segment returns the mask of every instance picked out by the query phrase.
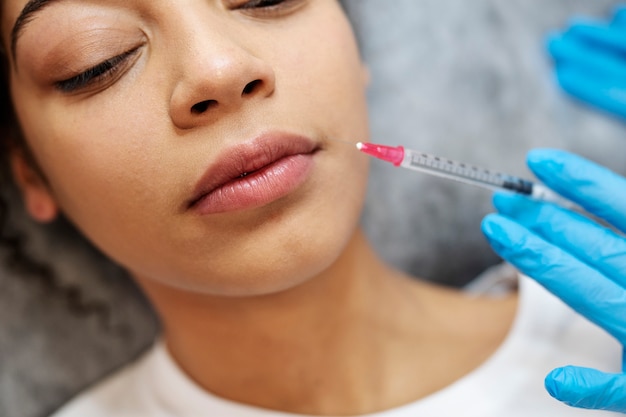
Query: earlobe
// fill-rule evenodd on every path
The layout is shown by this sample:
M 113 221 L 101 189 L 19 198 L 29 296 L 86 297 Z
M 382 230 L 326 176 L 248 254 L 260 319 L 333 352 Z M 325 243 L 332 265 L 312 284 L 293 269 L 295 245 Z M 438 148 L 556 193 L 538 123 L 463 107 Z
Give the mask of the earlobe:
M 58 206 L 47 184 L 39 173 L 26 158 L 22 152 L 14 151 L 11 157 L 11 165 L 13 176 L 19 189 L 20 189 L 26 210 L 34 220 L 44 223 L 53 221 L 58 216 Z

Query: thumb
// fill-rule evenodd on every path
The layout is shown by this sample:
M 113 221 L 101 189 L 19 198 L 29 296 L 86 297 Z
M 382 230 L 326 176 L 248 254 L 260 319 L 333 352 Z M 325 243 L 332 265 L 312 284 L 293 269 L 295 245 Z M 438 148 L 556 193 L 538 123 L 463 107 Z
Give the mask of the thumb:
M 570 366 L 554 369 L 545 379 L 545 385 L 550 395 L 568 405 L 581 408 L 613 411 L 626 413 L 626 374 L 609 374 L 594 369 Z

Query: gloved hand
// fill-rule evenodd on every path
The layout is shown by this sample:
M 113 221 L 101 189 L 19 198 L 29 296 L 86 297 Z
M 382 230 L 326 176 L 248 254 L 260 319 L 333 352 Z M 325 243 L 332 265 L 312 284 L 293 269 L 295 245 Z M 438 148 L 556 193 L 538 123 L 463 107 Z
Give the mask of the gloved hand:
M 556 78 L 564 90 L 576 98 L 613 114 L 626 118 L 626 6 L 617 9 L 610 23 L 596 22 L 588 20 L 576 20 L 562 33 L 553 35 L 548 39 L 547 48 L 555 63 Z
M 626 346 L 626 236 L 577 213 L 552 204 L 536 201 L 517 195 L 496 194 L 494 202 L 499 214 L 490 214 L 483 221 L 483 231 L 496 252 L 525 274 L 533 278 L 584 316 L 607 331 Z M 533 150 L 528 155 L 528 166 L 549 187 L 622 232 L 626 230 L 626 179 L 604 168 L 575 155 L 557 150 Z M 626 413 L 626 373 L 608 374 L 598 370 L 570 366 L 554 370 L 546 377 L 545 384 L 551 395 L 569 405 L 585 408 L 609 410 Z

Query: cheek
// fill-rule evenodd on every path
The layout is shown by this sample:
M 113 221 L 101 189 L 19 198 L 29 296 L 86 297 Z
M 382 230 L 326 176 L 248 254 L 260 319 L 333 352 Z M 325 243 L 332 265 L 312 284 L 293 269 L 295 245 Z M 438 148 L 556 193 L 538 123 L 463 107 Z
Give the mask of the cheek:
M 355 142 L 367 140 L 368 134 L 367 106 L 366 93 L 368 79 L 367 72 L 361 60 L 351 27 L 342 15 L 337 15 L 328 25 L 326 30 L 312 38 L 306 46 L 292 49 L 299 51 L 293 59 L 297 66 L 293 72 L 303 75 L 295 79 L 302 84 L 292 91 L 298 91 L 309 112 L 313 113 L 328 124 L 331 128 L 327 133 L 339 139 Z M 327 45 L 334 45 L 330 49 Z
M 62 209 L 70 216 L 81 209 L 82 205 L 101 207 L 103 201 L 122 204 L 154 194 L 155 185 L 159 167 L 165 168 L 159 155 L 162 151 L 163 123 L 166 119 L 158 113 L 158 108 L 152 108 L 142 111 L 145 98 L 137 96 L 147 88 L 124 88 L 125 94 L 100 94 L 78 103 L 64 102 L 60 99 L 40 100 L 36 97 L 26 98 L 20 105 L 20 117 L 31 148 L 47 177 Z M 123 199 L 128 194 L 133 194 L 134 199 Z M 26 111 L 36 107 L 38 112 Z M 166 176 L 164 186 L 168 185 Z
M 112 255 L 107 249 L 122 253 L 133 249 L 128 238 L 133 235 L 141 235 L 148 222 L 170 209 L 172 203 L 163 201 L 165 194 L 158 191 L 174 188 L 172 180 L 177 175 L 164 175 L 173 168 L 159 156 L 163 142 L 154 132 L 159 128 L 153 120 L 149 124 L 142 120 L 140 113 L 129 108 L 134 100 L 130 99 L 125 103 L 114 101 L 94 100 L 94 104 L 86 108 L 57 106 L 59 110 L 40 106 L 37 113 L 20 111 L 21 117 L 29 143 L 50 184 L 53 195 L 64 214 L 101 249 Z M 34 108 L 24 101 L 20 108 Z

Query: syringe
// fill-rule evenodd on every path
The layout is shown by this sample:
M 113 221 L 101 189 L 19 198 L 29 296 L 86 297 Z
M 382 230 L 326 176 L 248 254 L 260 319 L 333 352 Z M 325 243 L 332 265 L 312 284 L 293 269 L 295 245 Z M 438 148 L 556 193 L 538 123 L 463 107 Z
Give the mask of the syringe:
M 553 202 L 568 207 L 573 204 L 543 185 L 525 179 L 456 161 L 397 146 L 396 147 L 377 144 L 359 142 L 356 146 L 362 152 L 401 167 L 424 172 L 433 175 L 493 190 L 504 190 L 529 196 L 536 199 Z

